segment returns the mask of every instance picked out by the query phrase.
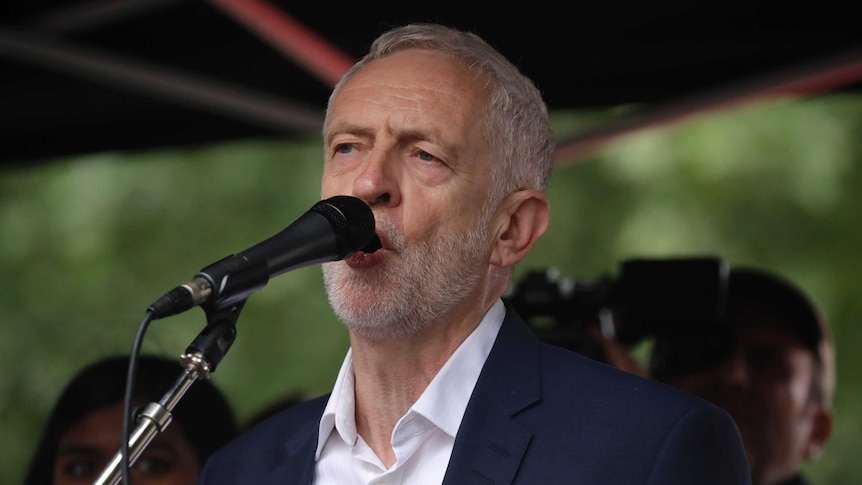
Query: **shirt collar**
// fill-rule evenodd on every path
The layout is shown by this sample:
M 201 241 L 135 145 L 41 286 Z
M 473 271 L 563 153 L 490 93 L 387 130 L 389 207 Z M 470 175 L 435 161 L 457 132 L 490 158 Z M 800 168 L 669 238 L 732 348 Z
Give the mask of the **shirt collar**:
M 474 387 L 495 340 L 505 314 L 505 306 L 499 298 L 491 307 L 475 330 L 466 338 L 440 370 L 408 412 L 419 414 L 453 438 L 455 437 Z M 317 448 L 315 458 L 318 459 L 327 439 L 332 435 L 334 429 L 347 446 L 353 446 L 357 439 L 355 420 L 354 377 L 352 362 L 352 349 L 348 349 L 320 422 Z
M 436 375 L 411 409 L 424 417 L 453 438 L 455 437 L 473 390 L 502 323 L 505 311 L 502 301 L 498 300 L 490 309 L 477 327 L 456 350 Z

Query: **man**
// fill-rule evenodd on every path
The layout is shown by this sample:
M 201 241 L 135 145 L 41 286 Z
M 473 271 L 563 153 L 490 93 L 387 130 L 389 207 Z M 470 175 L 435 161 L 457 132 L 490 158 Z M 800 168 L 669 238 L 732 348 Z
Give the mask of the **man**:
M 591 336 L 601 345 L 601 360 L 631 373 L 649 376 L 709 400 L 730 413 L 741 432 L 754 485 L 804 485 L 808 483 L 801 472 L 801 464 L 818 458 L 831 436 L 833 417 L 832 399 L 835 383 L 834 347 L 827 323 L 813 302 L 801 291 L 787 280 L 764 270 L 746 267 L 729 268 L 725 282 L 726 302 L 721 308 L 719 320 L 711 332 L 693 327 L 707 324 L 697 317 L 679 328 L 692 327 L 690 332 L 680 331 L 654 340 L 647 373 L 619 341 L 606 337 L 594 327 L 589 328 Z M 626 326 L 625 319 L 617 314 L 617 326 Z M 710 309 L 696 310 L 698 317 L 714 310 Z M 661 321 L 653 321 L 651 325 L 662 326 Z
M 595 363 L 570 351 L 540 343 L 519 317 L 505 307 L 501 299 L 511 280 L 513 266 L 524 257 L 548 226 L 549 206 L 544 193 L 552 164 L 552 135 L 546 107 L 537 88 L 508 61 L 477 36 L 436 25 L 410 25 L 384 33 L 335 88 L 329 102 L 324 128 L 323 196 L 350 195 L 362 199 L 373 209 L 382 249 L 324 265 L 324 278 L 331 305 L 349 330 L 351 345 L 331 394 L 288 409 L 252 429 L 208 462 L 201 484 L 297 483 L 522 484 L 749 484 L 747 465 L 737 429 L 725 411 L 676 389 Z
M 110 464 L 118 449 L 118 437 L 122 434 L 125 392 L 129 363 L 128 356 L 108 356 L 93 362 L 78 371 L 63 389 L 46 420 L 22 485 L 68 485 L 93 484 Z M 188 390 L 172 412 L 170 425 L 155 436 L 130 469 L 130 480 L 137 485 L 186 485 L 197 482 L 203 463 L 215 451 L 226 444 L 238 434 L 239 428 L 233 409 L 221 390 L 210 381 L 201 381 Z M 138 356 L 134 406 L 144 406 L 162 398 L 169 383 L 173 382 L 182 374 L 183 368 L 177 360 L 151 354 Z
M 673 368 L 675 348 L 669 345 L 655 347 L 650 372 L 658 379 L 707 399 L 730 413 L 741 432 L 755 485 L 799 485 L 807 483 L 799 470 L 802 464 L 818 457 L 831 436 L 833 418 L 832 399 L 835 383 L 833 346 L 827 324 L 817 308 L 800 290 L 784 279 L 759 269 L 738 267 L 731 269 L 728 284 L 727 325 L 730 332 L 730 346 L 716 362 L 699 369 Z

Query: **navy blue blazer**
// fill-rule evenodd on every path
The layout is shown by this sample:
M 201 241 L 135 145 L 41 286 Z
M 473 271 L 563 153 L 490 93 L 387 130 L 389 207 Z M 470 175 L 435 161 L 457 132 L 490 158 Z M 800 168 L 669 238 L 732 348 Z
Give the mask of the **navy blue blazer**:
M 568 350 L 538 341 L 525 322 L 508 307 L 503 325 L 476 385 L 460 427 L 443 483 L 447 485 L 481 484 L 676 485 L 725 485 L 750 484 L 749 470 L 738 430 L 728 414 L 707 402 L 666 385 L 621 371 Z M 323 396 L 285 410 L 249 430 L 209 459 L 201 476 L 200 485 L 224 485 L 313 484 L 319 420 L 329 396 Z

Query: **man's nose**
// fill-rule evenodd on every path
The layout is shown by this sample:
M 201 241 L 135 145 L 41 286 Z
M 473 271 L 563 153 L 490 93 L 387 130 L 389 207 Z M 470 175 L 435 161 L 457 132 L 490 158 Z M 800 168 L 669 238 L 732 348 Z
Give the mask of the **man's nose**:
M 373 149 L 365 162 L 361 170 L 353 181 L 353 191 L 355 196 L 361 199 L 371 206 L 390 206 L 400 204 L 400 175 L 401 167 L 396 156 L 391 150 L 381 149 Z

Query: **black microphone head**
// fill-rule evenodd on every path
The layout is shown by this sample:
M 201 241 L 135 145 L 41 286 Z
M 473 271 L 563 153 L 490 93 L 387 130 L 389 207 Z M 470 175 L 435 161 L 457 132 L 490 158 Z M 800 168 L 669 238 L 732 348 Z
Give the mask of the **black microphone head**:
M 336 249 L 338 253 L 337 259 L 342 259 L 359 250 L 367 252 L 373 252 L 380 248 L 381 244 L 375 232 L 375 221 L 373 213 L 369 206 L 361 200 L 352 196 L 341 195 L 320 201 L 309 210 L 324 216 L 332 226 L 336 235 Z

